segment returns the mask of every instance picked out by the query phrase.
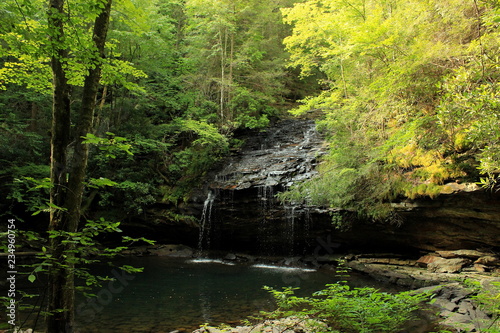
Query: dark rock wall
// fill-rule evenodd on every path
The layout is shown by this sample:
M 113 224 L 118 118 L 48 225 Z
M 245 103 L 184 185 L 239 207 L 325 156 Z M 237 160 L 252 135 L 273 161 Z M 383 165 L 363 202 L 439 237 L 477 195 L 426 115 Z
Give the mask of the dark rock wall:
M 329 218 L 325 219 L 325 213 L 317 209 L 298 206 L 284 206 L 271 195 L 281 189 L 275 187 L 251 188 L 240 190 L 217 190 L 210 211 L 205 213 L 205 218 L 200 218 L 200 223 L 204 229 L 198 247 L 202 249 L 215 249 L 227 251 L 247 252 L 262 255 L 276 255 L 285 256 L 302 255 L 311 253 L 317 245 L 317 238 L 333 230 Z
M 349 231 L 336 234 L 337 239 L 345 244 L 346 246 L 389 250 L 396 251 L 400 249 L 433 251 L 442 250 L 471 249 L 500 250 L 500 197 L 499 193 L 478 190 L 469 192 L 459 192 L 451 194 L 444 194 L 434 199 L 423 199 L 401 203 L 395 206 L 402 219 L 401 225 L 378 224 L 357 221 Z

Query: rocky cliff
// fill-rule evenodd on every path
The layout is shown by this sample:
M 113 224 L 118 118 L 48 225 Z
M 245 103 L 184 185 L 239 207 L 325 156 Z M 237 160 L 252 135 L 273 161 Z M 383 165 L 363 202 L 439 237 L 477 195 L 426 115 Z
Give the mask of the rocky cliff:
M 174 222 L 158 227 L 152 226 L 151 231 L 164 234 L 164 240 L 171 243 L 183 243 L 204 250 L 236 251 L 266 255 L 296 255 L 309 254 L 319 250 L 329 253 L 358 250 L 364 252 L 410 252 L 463 249 L 478 249 L 499 250 L 500 220 L 500 194 L 483 191 L 474 185 L 451 183 L 445 186 L 442 194 L 434 199 L 427 198 L 403 201 L 393 205 L 400 218 L 400 224 L 385 224 L 354 220 L 349 230 L 339 231 L 332 226 L 329 210 L 320 207 L 290 206 L 284 205 L 277 200 L 276 194 L 285 190 L 295 183 L 314 176 L 321 156 L 326 153 L 327 147 L 321 137 L 316 131 L 314 122 L 307 120 L 284 120 L 265 131 L 248 133 L 240 138 L 246 143 L 226 159 L 208 176 L 206 185 L 195 192 L 189 203 L 180 207 L 182 213 L 194 216 L 195 220 L 189 224 Z M 160 218 L 161 211 L 156 211 L 156 218 Z

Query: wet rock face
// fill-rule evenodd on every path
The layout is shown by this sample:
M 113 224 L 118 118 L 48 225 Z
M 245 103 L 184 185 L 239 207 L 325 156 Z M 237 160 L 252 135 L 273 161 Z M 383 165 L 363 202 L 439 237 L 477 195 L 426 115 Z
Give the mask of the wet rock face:
M 316 130 L 314 121 L 304 120 L 284 120 L 264 132 L 256 133 L 246 139 L 245 145 L 236 153 L 224 161 L 222 166 L 212 177 L 205 192 L 197 197 L 200 220 L 200 237 L 198 247 L 203 250 L 210 249 L 251 252 L 266 255 L 299 255 L 307 252 L 316 245 L 315 240 L 319 235 L 329 230 L 329 222 L 320 228 L 312 222 L 325 212 L 317 208 L 298 206 L 285 206 L 277 200 L 276 195 L 296 183 L 315 176 L 318 157 L 326 153 L 326 145 Z
M 242 190 L 250 188 L 257 188 L 288 187 L 299 181 L 310 178 L 316 173 L 315 168 L 318 157 L 326 152 L 324 142 L 317 132 L 313 121 L 289 120 L 284 120 L 268 130 L 248 139 L 241 152 L 224 161 L 225 165 L 222 170 L 218 172 L 210 185 L 211 189 L 228 190 Z

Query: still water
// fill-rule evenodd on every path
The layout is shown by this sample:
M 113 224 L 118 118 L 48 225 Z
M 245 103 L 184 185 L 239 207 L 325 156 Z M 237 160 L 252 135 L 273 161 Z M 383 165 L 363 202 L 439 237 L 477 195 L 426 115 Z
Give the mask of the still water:
M 292 269 L 266 265 L 258 265 L 226 264 L 220 261 L 204 260 L 175 260 L 163 257 L 128 258 L 126 264 L 144 268 L 143 272 L 132 276 L 123 275 L 111 285 L 106 283 L 95 292 L 99 297 L 92 302 L 83 298 L 77 302 L 77 321 L 80 332 L 152 332 L 191 331 L 206 323 L 214 325 L 225 322 L 235 324 L 240 320 L 261 310 L 273 310 L 273 301 L 269 293 L 261 288 L 265 285 L 277 288 L 288 286 L 300 287 L 298 294 L 306 295 L 323 288 L 327 284 L 346 279 L 331 271 Z M 373 286 L 373 281 L 359 277 L 349 277 L 353 286 Z M 113 276 L 113 268 L 101 267 L 97 272 L 103 275 Z

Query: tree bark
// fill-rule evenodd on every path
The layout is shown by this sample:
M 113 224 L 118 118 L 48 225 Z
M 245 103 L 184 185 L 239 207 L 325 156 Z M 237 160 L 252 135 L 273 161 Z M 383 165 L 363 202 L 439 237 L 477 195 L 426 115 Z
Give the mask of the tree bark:
M 52 59 L 52 68 L 54 80 L 54 95 L 51 152 L 51 179 L 53 183 L 50 200 L 53 205 L 62 208 L 51 209 L 49 231 L 77 232 L 80 219 L 85 177 L 88 159 L 88 145 L 83 143 L 82 137 L 92 131 L 92 124 L 104 53 L 104 48 L 108 29 L 111 10 L 112 0 L 108 0 L 101 12 L 94 21 L 93 38 L 96 53 L 91 57 L 93 64 L 88 64 L 89 72 L 85 78 L 79 122 L 76 127 L 74 142 L 74 153 L 70 163 L 67 163 L 67 154 L 69 139 L 70 121 L 69 87 L 64 70 L 63 62 L 69 52 L 63 48 L 64 26 L 64 0 L 49 0 L 49 30 L 53 29 L 53 46 L 55 50 Z M 50 247 L 54 260 L 49 277 L 49 293 L 48 312 L 46 332 L 51 333 L 74 333 L 75 292 L 74 285 L 74 244 L 63 244 L 64 237 L 51 238 Z
M 225 75 L 226 57 L 226 53 L 225 49 L 226 45 L 223 37 L 225 31 L 227 36 L 227 31 L 228 30 L 224 31 L 222 27 L 218 30 L 220 31 L 219 36 L 219 41 L 221 49 L 221 71 L 220 94 L 220 112 L 221 124 L 224 124 L 224 119 L 225 111 L 224 113 L 225 106 L 224 102 L 225 94 Z
M 81 207 L 84 189 L 84 182 L 86 173 L 88 158 L 88 144 L 83 143 L 83 137 L 92 132 L 94 115 L 100 78 L 101 76 L 102 62 L 105 57 L 104 52 L 105 43 L 109 24 L 112 0 L 108 0 L 100 15 L 96 18 L 93 33 L 93 38 L 96 48 L 96 52 L 92 60 L 95 63 L 90 67 L 89 72 L 85 79 L 82 97 L 79 122 L 76 128 L 76 134 L 74 152 L 71 165 L 68 188 L 67 204 L 69 219 L 69 225 L 71 230 L 77 230 L 81 214 Z
M 235 36 L 234 32 L 231 32 L 230 39 L 230 47 L 229 68 L 229 73 L 228 94 L 228 103 L 230 103 L 232 99 L 233 87 L 233 78 L 234 56 Z M 229 121 L 233 121 L 234 119 L 234 110 L 230 107 L 228 111 L 228 115 Z M 233 13 L 235 13 L 234 4 L 233 6 Z
M 67 151 L 70 134 L 70 89 L 64 68 L 64 62 L 68 55 L 68 51 L 65 46 L 64 19 L 64 0 L 49 0 L 48 25 L 52 50 L 51 65 L 53 76 L 53 96 L 51 138 L 51 179 L 52 187 L 50 191 L 50 220 L 48 230 L 55 231 L 66 229 L 64 211 L 60 209 L 54 209 L 54 207 L 63 207 L 67 189 Z M 68 308 L 67 302 L 72 291 L 66 289 L 68 275 L 54 264 L 49 275 L 48 289 L 49 293 L 48 306 L 49 312 L 58 309 L 64 309 Z M 47 318 L 47 332 L 64 332 L 65 321 L 72 321 L 71 313 L 67 312 L 56 312 Z M 64 247 L 59 238 L 50 238 L 50 250 L 55 261 L 63 257 Z

